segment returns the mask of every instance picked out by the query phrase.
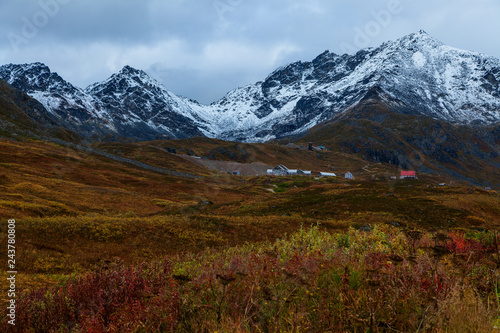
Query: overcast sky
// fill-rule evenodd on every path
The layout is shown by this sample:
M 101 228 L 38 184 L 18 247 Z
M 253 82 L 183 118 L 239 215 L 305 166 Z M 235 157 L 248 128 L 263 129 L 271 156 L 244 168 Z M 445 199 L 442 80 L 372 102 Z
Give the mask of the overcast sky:
M 2 0 L 0 4 L 0 64 L 42 62 L 74 85 L 83 88 L 95 82 L 104 80 L 127 65 L 144 70 L 174 93 L 208 103 L 215 101 L 234 88 L 262 80 L 277 67 L 299 60 L 310 61 L 327 49 L 338 54 L 352 53 L 361 48 L 378 45 L 422 29 L 439 40 L 454 47 L 481 52 L 500 58 L 500 0 L 494 0 L 225 0 Z

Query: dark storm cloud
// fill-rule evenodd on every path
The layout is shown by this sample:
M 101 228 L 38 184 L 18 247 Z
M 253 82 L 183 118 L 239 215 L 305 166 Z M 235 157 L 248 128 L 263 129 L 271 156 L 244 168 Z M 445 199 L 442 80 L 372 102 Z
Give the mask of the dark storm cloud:
M 103 80 L 126 64 L 145 70 L 174 92 L 207 103 L 219 98 L 232 88 L 264 79 L 276 67 L 298 60 L 308 61 L 327 49 L 336 53 L 353 52 L 366 46 L 377 46 L 383 42 L 423 29 L 436 38 L 452 46 L 481 52 L 500 57 L 500 46 L 496 38 L 500 30 L 500 23 L 497 17 L 500 12 L 500 2 L 496 0 L 465 1 L 395 0 L 362 1 L 320 0 L 153 0 L 3 0 L 0 5 L 0 29 L 3 33 L 0 45 L 0 64 L 42 61 L 74 84 L 83 87 L 94 82 Z

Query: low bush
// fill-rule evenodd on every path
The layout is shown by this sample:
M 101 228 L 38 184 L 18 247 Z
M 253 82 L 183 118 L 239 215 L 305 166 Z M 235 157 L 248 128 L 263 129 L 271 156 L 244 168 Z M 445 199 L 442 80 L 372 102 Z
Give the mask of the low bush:
M 139 331 L 190 332 L 214 331 L 317 332 L 384 332 L 388 331 L 467 332 L 491 332 L 499 311 L 499 293 L 497 272 L 498 240 L 495 235 L 481 237 L 454 231 L 444 235 L 421 233 L 377 225 L 370 231 L 350 230 L 343 234 L 330 234 L 313 225 L 275 242 L 251 243 L 222 251 L 208 250 L 202 253 L 171 256 L 163 260 L 132 267 L 119 266 L 113 269 L 103 269 L 69 279 L 59 286 L 23 293 L 18 302 L 17 329 L 22 332 L 135 332 Z M 0 328 L 7 332 L 8 325 L 5 317 Z

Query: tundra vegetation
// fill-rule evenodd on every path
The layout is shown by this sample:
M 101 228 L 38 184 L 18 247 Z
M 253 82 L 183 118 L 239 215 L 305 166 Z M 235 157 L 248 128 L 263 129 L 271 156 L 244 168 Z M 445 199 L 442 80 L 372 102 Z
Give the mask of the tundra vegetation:
M 0 331 L 37 332 L 446 332 L 491 332 L 500 326 L 499 243 L 500 200 L 496 192 L 483 190 L 464 183 L 441 187 L 435 185 L 444 181 L 437 176 L 421 175 L 418 180 L 391 180 L 392 167 L 345 158 L 340 163 L 357 175 L 356 180 L 258 176 L 242 177 L 225 175 L 198 167 L 147 146 L 114 146 L 112 152 L 130 158 L 141 155 L 141 161 L 154 166 L 192 174 L 192 178 L 177 177 L 114 161 L 105 157 L 38 141 L 0 141 L 0 217 L 4 220 L 16 218 L 16 258 L 18 295 L 15 327 L 10 326 L 3 314 Z M 269 159 L 281 148 L 258 146 Z M 339 155 L 325 152 L 321 161 L 334 164 Z M 291 162 L 301 157 L 300 152 L 286 151 Z M 8 290 L 4 271 L 0 277 L 2 290 Z M 4 225 L 0 238 L 5 240 L 7 231 Z M 304 151 L 304 165 L 310 156 Z M 201 142 L 195 149 L 204 149 Z

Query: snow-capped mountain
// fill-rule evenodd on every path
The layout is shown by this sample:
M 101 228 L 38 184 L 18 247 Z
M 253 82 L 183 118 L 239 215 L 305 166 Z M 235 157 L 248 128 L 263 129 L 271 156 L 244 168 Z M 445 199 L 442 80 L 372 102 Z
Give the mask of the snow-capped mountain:
M 233 90 L 220 100 L 208 105 L 202 105 L 192 100 L 176 96 L 144 72 L 127 66 L 103 82 L 94 84 L 84 90 L 73 86 L 39 63 L 24 65 L 6 65 L 0 67 L 0 78 L 38 100 L 50 111 L 84 134 L 111 135 L 142 140 L 162 138 L 179 138 L 202 135 L 236 141 L 261 142 L 276 138 L 304 134 L 311 128 L 323 122 L 342 115 L 364 100 L 377 99 L 398 113 L 424 115 L 451 123 L 474 125 L 500 124 L 500 63 L 498 59 L 474 52 L 459 50 L 445 45 L 421 31 L 397 40 L 385 43 L 379 47 L 362 50 L 354 55 L 339 55 L 326 51 L 310 62 L 296 62 L 275 70 L 263 81 Z
M 180 138 L 210 134 L 206 129 L 206 124 L 196 115 L 203 112 L 194 112 L 190 106 L 200 109 L 197 103 L 174 95 L 166 90 L 162 85 L 150 77 L 144 72 L 126 66 L 118 73 L 113 75 L 104 82 L 94 84 L 84 90 L 76 87 L 64 80 L 56 73 L 51 72 L 46 65 L 39 63 L 18 65 L 6 65 L 0 67 L 0 77 L 16 88 L 22 90 L 43 104 L 47 110 L 60 119 L 71 129 L 86 137 L 99 138 L 120 137 L 147 140 L 166 138 Z
M 105 81 L 91 85 L 84 90 L 86 94 L 93 97 L 97 102 L 113 119 L 117 132 L 124 137 L 146 138 L 161 135 L 165 137 L 176 138 L 210 135 L 209 126 L 192 108 L 201 108 L 196 102 L 177 96 L 166 90 L 164 86 L 147 75 L 144 71 L 135 69 L 126 65 L 119 73 L 113 75 Z
M 113 124 L 109 116 L 92 97 L 87 94 L 81 89 L 76 87 L 64 80 L 56 73 L 51 72 L 47 66 L 41 63 L 32 63 L 34 64 L 15 65 L 11 64 L 0 67 L 0 79 L 2 79 L 14 87 L 23 91 L 41 103 L 48 111 L 61 120 L 69 128 L 86 136 L 102 135 L 113 129 Z
M 491 124 L 500 122 L 500 60 L 482 54 L 459 50 L 445 45 L 421 31 L 392 42 L 388 42 L 375 49 L 371 48 L 360 51 L 354 55 L 339 55 L 326 51 L 311 62 L 296 62 L 276 70 L 263 81 L 232 91 L 219 101 L 211 105 L 221 113 L 218 123 L 220 138 L 245 141 L 263 141 L 274 138 L 303 133 L 314 126 L 344 112 L 364 99 L 375 98 L 382 99 L 398 112 L 403 113 L 421 114 L 453 123 L 470 124 Z

